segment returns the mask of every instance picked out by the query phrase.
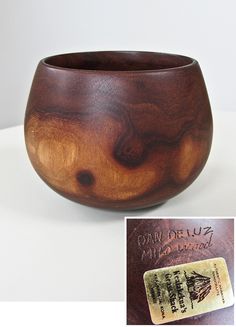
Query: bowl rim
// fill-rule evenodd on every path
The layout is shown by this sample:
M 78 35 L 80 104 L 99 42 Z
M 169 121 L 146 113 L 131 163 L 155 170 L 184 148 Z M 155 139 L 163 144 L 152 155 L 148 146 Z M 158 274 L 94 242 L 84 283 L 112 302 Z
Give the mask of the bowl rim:
M 162 73 L 172 71 L 187 69 L 196 65 L 198 65 L 198 61 L 191 57 L 183 55 L 165 52 L 146 51 L 132 50 L 100 50 L 96 51 L 92 51 L 74 52 L 62 53 L 48 56 L 40 60 L 39 64 L 52 69 L 61 71 L 86 73 L 107 74 L 113 74 L 117 75 L 130 74 L 139 74 Z M 173 67 L 158 69 L 149 69 L 131 70 L 133 69 L 127 70 L 116 70 L 96 69 L 76 68 L 72 68 L 54 65 L 46 62 L 47 60 L 55 58 L 61 56 L 74 55 L 81 54 L 86 55 L 86 54 L 90 55 L 95 54 L 114 54 L 112 53 L 135 54 L 151 54 L 162 55 L 170 57 L 178 57 L 183 59 L 190 60 L 190 63 L 185 64 Z

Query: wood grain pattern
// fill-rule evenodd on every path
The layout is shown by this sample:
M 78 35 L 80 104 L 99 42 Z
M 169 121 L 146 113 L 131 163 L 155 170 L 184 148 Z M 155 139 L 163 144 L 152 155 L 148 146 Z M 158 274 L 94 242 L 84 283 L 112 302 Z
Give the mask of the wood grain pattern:
M 127 222 L 127 323 L 131 325 L 152 325 L 145 290 L 143 279 L 144 272 L 149 270 L 202 260 L 211 258 L 222 257 L 226 260 L 232 285 L 233 287 L 234 277 L 234 219 L 192 219 L 129 219 Z M 234 307 L 229 307 L 223 309 L 169 323 L 175 325 L 220 325 L 233 324 L 234 316 Z
M 187 57 L 145 52 L 97 52 L 63 55 L 47 58 L 39 63 L 32 85 L 25 117 L 25 138 L 29 157 L 36 171 L 46 183 L 56 191 L 66 197 L 84 204 L 100 207 L 120 209 L 133 209 L 151 206 L 163 202 L 179 193 L 192 183 L 204 166 L 210 151 L 212 136 L 212 120 L 209 102 L 201 71 L 197 62 Z

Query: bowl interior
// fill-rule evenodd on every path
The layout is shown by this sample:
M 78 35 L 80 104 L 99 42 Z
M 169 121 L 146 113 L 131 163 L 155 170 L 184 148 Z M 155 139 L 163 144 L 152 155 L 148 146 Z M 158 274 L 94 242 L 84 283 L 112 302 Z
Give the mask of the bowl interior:
M 49 65 L 67 69 L 93 70 L 112 71 L 132 71 L 155 70 L 170 69 L 185 66 L 193 63 L 194 59 L 185 56 L 151 52 L 123 51 L 102 51 L 100 52 L 86 52 L 66 54 L 58 55 L 46 58 L 43 62 Z

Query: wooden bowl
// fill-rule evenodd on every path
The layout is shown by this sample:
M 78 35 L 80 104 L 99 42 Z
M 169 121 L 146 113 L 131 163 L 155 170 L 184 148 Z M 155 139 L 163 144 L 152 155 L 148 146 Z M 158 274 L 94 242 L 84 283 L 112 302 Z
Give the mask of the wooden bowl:
M 84 204 L 98 207 L 120 209 L 136 209 L 159 204 L 178 194 L 191 184 L 201 171 L 205 164 L 209 154 L 212 140 L 212 119 L 209 101 L 201 70 L 197 61 L 188 57 L 177 55 L 149 52 L 109 51 L 65 54 L 49 57 L 40 61 L 35 74 L 30 93 L 25 116 L 25 139 L 28 153 L 33 166 L 38 174 L 53 190 L 70 199 Z

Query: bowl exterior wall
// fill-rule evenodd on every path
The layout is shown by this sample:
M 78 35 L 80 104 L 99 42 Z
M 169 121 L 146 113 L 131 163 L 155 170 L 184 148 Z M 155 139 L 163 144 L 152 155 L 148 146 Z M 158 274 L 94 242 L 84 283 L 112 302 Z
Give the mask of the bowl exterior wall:
M 36 71 L 29 97 L 25 118 L 25 138 L 28 154 L 34 168 L 41 178 L 54 190 L 66 197 L 84 204 L 98 207 L 120 209 L 136 209 L 155 205 L 161 203 L 178 194 L 191 184 L 201 171 L 207 160 L 210 150 L 212 138 L 212 119 L 210 106 L 204 80 L 198 63 L 175 69 L 137 72 L 95 71 L 87 71 L 72 69 L 59 69 L 40 62 Z

